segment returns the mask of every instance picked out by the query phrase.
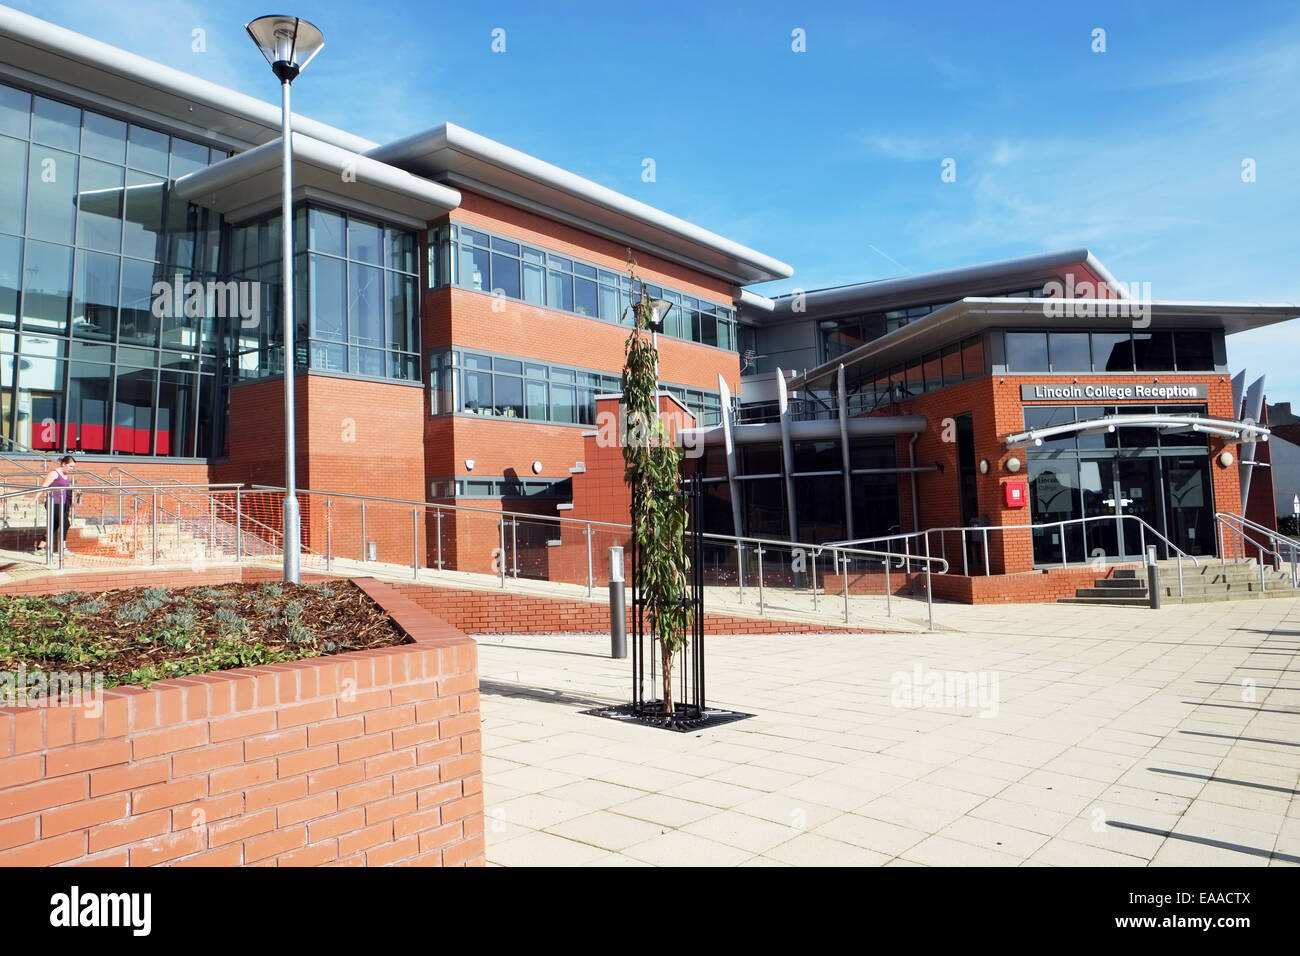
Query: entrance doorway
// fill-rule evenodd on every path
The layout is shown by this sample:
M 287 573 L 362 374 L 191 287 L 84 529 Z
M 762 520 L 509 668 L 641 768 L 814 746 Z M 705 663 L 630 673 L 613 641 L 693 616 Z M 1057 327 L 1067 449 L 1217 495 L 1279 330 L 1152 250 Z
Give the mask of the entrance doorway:
M 1143 544 L 1161 544 L 1158 540 L 1145 535 L 1141 523 L 1124 517 L 1130 514 L 1163 533 L 1161 491 L 1158 479 L 1158 458 L 1111 458 L 1081 461 L 1081 486 L 1084 516 L 1091 518 L 1113 517 L 1114 521 L 1096 520 L 1085 523 L 1087 557 L 1112 557 L 1127 560 L 1143 560 Z

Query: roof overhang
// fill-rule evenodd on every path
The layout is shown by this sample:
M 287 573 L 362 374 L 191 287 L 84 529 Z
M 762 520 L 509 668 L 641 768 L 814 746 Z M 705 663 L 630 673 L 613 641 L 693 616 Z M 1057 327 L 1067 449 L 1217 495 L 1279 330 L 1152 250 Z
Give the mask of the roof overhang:
M 807 387 L 832 380 L 842 363 L 848 370 L 878 367 L 912 359 L 987 328 L 1085 328 L 1089 330 L 1158 328 L 1165 327 L 1223 329 L 1229 335 L 1300 317 L 1300 305 L 1287 303 L 1237 303 L 1186 301 L 1151 302 L 1123 299 L 982 298 L 968 296 L 802 374 L 789 383 L 792 388 Z
M 370 150 L 368 156 L 419 175 L 484 194 L 679 263 L 739 285 L 791 277 L 793 270 L 789 265 L 563 169 L 465 129 L 449 123 Z
M 110 111 L 126 112 L 133 116 L 151 117 L 160 125 L 188 133 L 198 139 L 223 143 L 232 148 L 243 148 L 279 137 L 281 108 L 9 8 L 0 6 L 0 74 L 54 95 L 64 95 Z M 294 116 L 295 128 L 317 139 L 359 153 L 377 145 L 371 141 L 305 117 Z M 267 72 L 267 88 L 273 91 L 274 78 Z
M 1007 448 L 1039 447 L 1047 440 L 1074 434 L 1114 433 L 1119 428 L 1140 427 L 1174 433 L 1201 433 L 1238 441 L 1266 441 L 1271 437 L 1269 429 L 1256 423 L 1171 414 L 1149 414 L 1145 415 L 1113 415 L 1013 434 L 1006 437 Z
M 1070 266 L 1081 266 L 1115 292 L 1122 292 L 1122 287 L 1101 262 L 1086 247 L 998 261 L 916 275 L 859 283 L 774 297 L 775 307 L 768 316 L 751 316 L 759 323 L 826 318 L 858 312 L 885 311 L 893 308 L 967 297 L 973 293 L 1006 291 L 1008 286 L 1027 286 L 1057 278 Z
M 293 160 L 292 169 L 295 192 L 336 199 L 346 206 L 386 214 L 418 227 L 460 205 L 460 195 L 456 190 L 294 131 L 292 135 Z M 176 180 L 175 191 L 183 198 L 221 213 L 235 223 L 270 208 L 278 208 L 282 186 L 281 140 L 277 139 Z

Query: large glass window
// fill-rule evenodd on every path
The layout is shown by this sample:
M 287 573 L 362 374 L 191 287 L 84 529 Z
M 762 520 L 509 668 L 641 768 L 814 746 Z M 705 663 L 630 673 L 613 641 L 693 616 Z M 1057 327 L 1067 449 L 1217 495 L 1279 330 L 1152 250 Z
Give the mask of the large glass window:
M 429 231 L 430 287 L 454 286 L 488 293 L 614 323 L 624 323 L 630 299 L 629 278 L 570 257 L 547 252 L 511 239 L 450 222 Z M 736 313 L 731 307 L 699 300 L 646 282 L 647 295 L 665 298 L 674 305 L 665 322 L 664 334 L 733 351 L 737 350 Z
M 524 359 L 455 350 L 430 356 L 430 378 L 434 392 L 431 414 L 461 413 L 573 424 L 594 424 L 597 394 L 618 394 L 621 386 L 619 375 L 535 362 Z M 718 393 L 664 383 L 661 387 L 677 397 L 702 425 L 717 424 L 721 419 L 721 401 Z
M 14 328 L 17 324 L 18 303 L 22 280 L 22 241 L 15 237 L 0 235 L 0 328 Z
M 113 340 L 119 299 L 119 272 L 121 260 L 116 256 L 83 250 L 77 253 L 76 291 L 72 317 L 72 335 L 107 342 Z
M 1047 332 L 1007 332 L 1006 337 L 1006 356 L 1008 370 L 1014 372 L 1047 372 L 1051 370 L 1048 353 Z
M 81 148 L 83 155 L 119 165 L 125 164 L 126 156 L 126 143 L 127 123 L 89 111 L 83 114 Z
M 1129 333 L 1125 332 L 1114 333 L 1110 332 L 1093 333 L 1092 343 L 1093 347 L 1093 371 L 1133 371 L 1132 346 Z
M 38 96 L 33 101 L 31 132 L 31 141 L 74 152 L 80 149 L 80 110 L 64 103 Z
M 28 138 L 30 130 L 31 106 L 31 94 L 0 84 L 0 133 L 24 139 Z
M 153 281 L 175 268 L 184 281 L 216 278 L 221 218 L 171 195 L 166 177 L 185 175 L 227 154 L 70 104 L 0 85 L 0 329 L 20 325 L 26 335 L 0 334 L 0 419 L 4 434 L 28 448 L 106 453 L 177 455 L 208 454 L 198 441 L 194 422 L 201 395 L 211 395 L 215 363 L 210 357 L 196 364 L 199 346 L 215 351 L 211 297 L 174 314 L 154 315 Z M 159 334 L 176 355 L 188 358 L 164 361 L 168 375 L 159 376 Z M 166 408 L 158 408 L 161 381 Z M 203 325 L 210 331 L 206 343 L 200 338 Z
M 1007 370 L 1013 372 L 1050 371 L 1058 373 L 1082 372 L 1211 371 L 1215 368 L 1215 336 L 1221 334 L 1211 330 L 1155 330 L 1146 332 L 1110 331 L 1090 332 L 1078 331 L 1007 331 L 1005 335 Z
M 90 159 L 82 159 L 77 204 L 78 209 L 77 244 L 81 247 L 116 253 L 121 249 L 123 222 L 124 171 L 122 167 Z
M 419 305 L 415 234 L 368 219 L 313 206 L 299 210 L 295 217 L 296 323 L 300 340 L 296 341 L 297 365 L 325 372 L 414 381 L 419 381 Z M 232 258 L 234 278 L 257 279 L 267 300 L 263 312 L 272 320 L 239 337 L 236 378 L 254 378 L 279 373 L 279 243 L 279 216 L 272 216 L 234 229 Z
M 29 152 L 28 184 L 27 235 L 32 238 L 70 244 L 73 240 L 76 220 L 77 156 L 60 151 L 33 146 Z
M 1189 330 L 1172 332 L 1175 350 L 1175 361 L 1177 369 L 1181 371 L 1211 371 L 1215 369 L 1214 348 L 1214 334 L 1208 330 Z
M 163 217 L 165 193 L 163 180 L 150 174 L 129 170 L 127 174 L 127 184 L 125 202 L 125 223 L 123 241 L 123 251 L 128 255 L 143 259 L 162 260 L 164 247 L 160 241 L 163 233 Z
M 22 234 L 24 230 L 28 160 L 28 146 L 26 142 L 0 135 L 0 170 L 4 171 L 0 178 L 0 233 Z
M 39 330 L 57 335 L 66 334 L 72 290 L 72 247 L 40 242 L 28 241 L 25 248 L 24 267 L 24 290 L 22 299 L 23 323 L 24 330 Z

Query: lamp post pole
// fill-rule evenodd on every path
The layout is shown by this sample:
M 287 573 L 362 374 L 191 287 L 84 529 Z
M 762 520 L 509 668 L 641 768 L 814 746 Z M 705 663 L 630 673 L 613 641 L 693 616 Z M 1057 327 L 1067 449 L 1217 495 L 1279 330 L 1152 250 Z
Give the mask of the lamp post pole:
M 301 18 L 273 15 L 258 18 L 245 26 L 247 33 L 264 56 L 281 84 L 282 102 L 282 325 L 285 422 L 286 492 L 283 504 L 283 576 L 286 583 L 300 584 L 301 520 L 296 491 L 296 470 L 294 306 L 292 187 L 292 138 L 290 96 L 290 84 L 324 45 L 323 35 L 316 26 Z
M 291 76 L 281 75 L 282 95 L 282 262 L 285 416 L 286 440 L 286 493 L 283 505 L 283 574 L 285 583 L 300 584 L 301 519 L 296 491 L 295 376 L 293 281 L 292 158 L 292 143 L 290 97 Z

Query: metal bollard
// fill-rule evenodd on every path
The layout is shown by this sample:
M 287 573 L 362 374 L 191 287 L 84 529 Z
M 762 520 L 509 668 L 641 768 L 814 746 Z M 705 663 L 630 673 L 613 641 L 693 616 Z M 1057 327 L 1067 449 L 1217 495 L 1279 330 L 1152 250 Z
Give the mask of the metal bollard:
M 626 635 L 626 615 L 624 573 L 624 553 L 622 547 L 613 546 L 609 547 L 609 593 L 611 640 L 611 659 L 627 659 Z
M 1146 548 L 1147 564 L 1147 578 L 1150 601 L 1150 608 L 1160 610 L 1161 604 L 1157 559 L 1157 547 L 1153 545 Z

